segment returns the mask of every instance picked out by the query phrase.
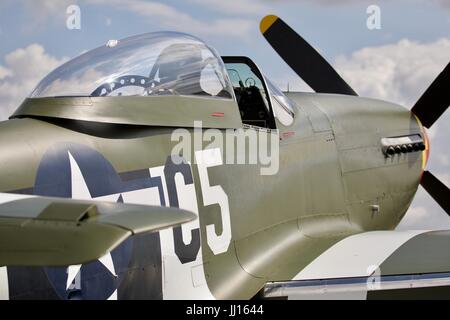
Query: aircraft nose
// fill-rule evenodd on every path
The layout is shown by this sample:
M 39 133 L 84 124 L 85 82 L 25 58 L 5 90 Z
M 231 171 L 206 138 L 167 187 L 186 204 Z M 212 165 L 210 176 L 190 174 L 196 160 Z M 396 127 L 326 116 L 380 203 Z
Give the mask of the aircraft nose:
M 393 228 L 397 225 L 406 212 L 416 192 L 428 158 L 429 146 L 427 135 L 423 127 L 408 109 L 395 104 L 374 100 L 368 100 L 347 98 L 345 108 L 329 107 L 325 110 L 334 124 L 340 124 L 333 127 L 342 170 L 343 185 L 346 187 L 348 207 L 351 221 L 365 230 Z

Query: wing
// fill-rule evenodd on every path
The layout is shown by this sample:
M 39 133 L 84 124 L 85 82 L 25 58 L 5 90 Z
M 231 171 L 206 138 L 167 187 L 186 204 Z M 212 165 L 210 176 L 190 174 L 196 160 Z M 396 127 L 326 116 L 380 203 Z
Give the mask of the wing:
M 17 195 L 0 193 L 0 228 L 0 266 L 8 265 L 19 266 L 62 266 L 86 263 L 101 257 L 115 248 L 129 236 L 145 232 L 150 232 L 174 226 L 196 219 L 196 214 L 181 209 L 94 201 L 83 201 L 70 199 Z
M 312 299 L 412 299 L 446 299 L 450 299 L 450 234 L 450 230 L 444 231 L 380 231 L 368 232 L 348 237 L 342 240 L 327 250 L 314 260 L 290 281 L 267 283 L 264 289 L 264 297 L 269 298 Z

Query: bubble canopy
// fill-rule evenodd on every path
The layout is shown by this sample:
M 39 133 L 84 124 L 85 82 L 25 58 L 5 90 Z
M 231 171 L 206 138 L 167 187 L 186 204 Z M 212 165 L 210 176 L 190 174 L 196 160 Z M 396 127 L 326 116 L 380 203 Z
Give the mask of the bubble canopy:
M 87 97 L 177 95 L 184 96 L 202 96 L 214 98 L 233 99 L 232 87 L 223 62 L 219 55 L 202 41 L 192 36 L 186 34 L 173 32 L 158 32 L 135 36 L 116 41 L 109 41 L 108 44 L 85 53 L 62 65 L 49 74 L 42 80 L 31 94 L 29 98 L 58 97 Z

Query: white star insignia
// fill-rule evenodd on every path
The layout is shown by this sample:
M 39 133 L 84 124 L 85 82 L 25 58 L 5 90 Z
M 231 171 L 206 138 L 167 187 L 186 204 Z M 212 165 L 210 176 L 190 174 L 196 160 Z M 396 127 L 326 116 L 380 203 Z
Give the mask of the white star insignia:
M 68 153 L 70 161 L 71 173 L 71 180 L 72 198 L 82 200 L 91 200 L 92 198 L 83 176 L 79 167 L 77 163 L 69 151 Z M 81 289 L 80 280 L 81 275 L 80 271 L 82 265 L 72 265 L 67 268 L 68 278 L 67 276 L 66 291 L 71 287 Z M 105 255 L 97 260 L 104 265 L 114 277 L 117 277 L 111 254 L 110 252 Z M 96 199 L 100 199 L 108 201 L 117 201 L 121 194 L 114 194 L 103 197 Z M 117 288 L 113 293 L 107 300 L 117 300 Z

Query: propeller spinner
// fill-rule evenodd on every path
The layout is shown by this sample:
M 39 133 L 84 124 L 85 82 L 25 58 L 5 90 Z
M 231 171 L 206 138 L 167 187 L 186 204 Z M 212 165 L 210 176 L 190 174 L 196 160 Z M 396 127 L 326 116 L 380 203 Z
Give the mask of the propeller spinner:
M 426 128 L 430 128 L 440 117 L 447 109 L 450 104 L 450 92 L 447 87 L 450 86 L 450 62 L 428 88 L 415 104 L 411 110 Z M 429 171 L 425 171 L 422 176 L 421 185 L 446 212 L 450 216 L 450 189 L 446 186 Z

